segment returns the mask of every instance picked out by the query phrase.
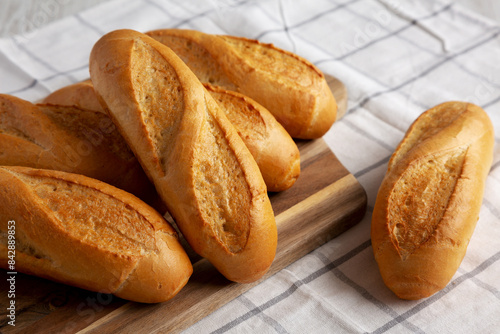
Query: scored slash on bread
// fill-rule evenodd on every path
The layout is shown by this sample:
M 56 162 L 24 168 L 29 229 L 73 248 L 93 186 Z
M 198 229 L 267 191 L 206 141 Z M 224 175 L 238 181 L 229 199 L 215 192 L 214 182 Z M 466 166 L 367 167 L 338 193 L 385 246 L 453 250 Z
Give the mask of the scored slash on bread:
M 0 94 L 0 165 L 11 166 L 24 166 L 36 168 L 59 170 L 88 176 L 105 182 L 132 193 L 161 211 L 165 210 L 164 206 L 158 198 L 154 187 L 149 180 L 135 157 L 107 115 L 91 110 L 81 109 L 77 107 L 50 105 L 35 105 L 29 102 L 12 96 Z
M 263 178 L 253 157 L 219 106 L 193 73 L 171 49 L 143 34 L 129 30 L 118 30 L 103 36 L 93 47 L 90 58 L 90 75 L 98 97 L 156 187 L 158 192 L 167 205 L 169 211 L 188 242 L 197 253 L 206 258 L 228 279 L 237 282 L 252 282 L 263 276 L 270 266 L 275 256 L 277 241 L 277 231 L 273 213 Z
M 291 187 L 300 175 L 300 154 L 296 144 L 290 136 L 269 111 L 250 98 L 236 92 L 230 91 L 208 84 L 203 84 L 217 102 L 250 151 L 260 169 L 268 190 L 272 192 L 283 191 Z
M 444 288 L 456 272 L 465 254 L 479 216 L 485 181 L 492 162 L 494 137 L 492 124 L 486 113 L 478 106 L 462 102 L 447 102 L 430 109 L 421 115 L 412 125 L 390 159 L 387 173 L 378 192 L 373 214 L 371 234 L 374 253 L 384 282 L 399 297 L 405 299 L 418 299 L 427 297 Z
M 234 36 L 213 35 L 186 29 L 164 29 L 147 32 L 146 34 L 171 48 L 188 66 L 202 82 L 222 87 L 228 90 L 236 91 L 252 98 L 270 111 L 293 138 L 312 139 L 321 137 L 329 130 L 336 118 L 337 104 L 322 72 L 308 61 L 292 53 L 258 41 Z
M 80 175 L 50 170 L 35 169 L 27 167 L 0 167 L 0 227 L 6 239 L 8 221 L 15 221 L 16 260 L 15 267 L 18 271 L 101 293 L 111 293 L 121 298 L 146 303 L 162 302 L 172 298 L 187 282 L 193 270 L 191 263 L 180 243 L 176 233 L 160 214 L 131 194 L 102 182 Z M 0 265 L 8 269 L 7 240 L 0 244 Z

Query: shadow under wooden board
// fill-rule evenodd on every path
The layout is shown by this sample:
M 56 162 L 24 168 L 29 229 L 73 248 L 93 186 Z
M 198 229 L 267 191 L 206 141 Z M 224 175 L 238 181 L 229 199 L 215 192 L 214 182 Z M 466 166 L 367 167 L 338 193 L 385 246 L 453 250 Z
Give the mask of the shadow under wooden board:
M 268 273 L 260 281 L 249 284 L 239 284 L 228 281 L 205 259 L 193 258 L 194 272 L 187 285 L 170 301 L 157 304 L 142 304 L 128 301 L 109 295 L 83 290 L 22 274 L 16 275 L 16 327 L 9 326 L 5 306 L 1 310 L 0 329 L 1 333 L 131 333 L 178 332 L 182 331 L 292 263 L 348 229 L 360 221 L 366 212 L 366 193 L 352 174 L 341 164 L 322 139 L 296 141 L 301 153 L 301 175 L 293 187 L 283 192 L 270 194 L 278 228 L 278 247 L 275 260 Z M 333 78 L 328 80 L 341 109 L 346 102 L 345 89 L 341 82 Z M 7 287 L 1 287 L 0 305 L 7 305 Z

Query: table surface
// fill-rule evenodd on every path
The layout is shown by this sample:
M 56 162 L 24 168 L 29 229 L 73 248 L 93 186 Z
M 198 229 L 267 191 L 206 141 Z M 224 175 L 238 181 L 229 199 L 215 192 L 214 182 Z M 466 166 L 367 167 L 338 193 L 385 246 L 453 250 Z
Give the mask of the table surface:
M 0 37 L 6 37 L 14 34 L 27 32 L 34 29 L 38 29 L 51 22 L 76 13 L 109 0 L 58 0 L 41 1 L 39 0 L 2 0 L 0 3 Z M 500 22 L 500 1 L 494 0 L 455 0 L 455 2 L 463 5 L 480 14 Z

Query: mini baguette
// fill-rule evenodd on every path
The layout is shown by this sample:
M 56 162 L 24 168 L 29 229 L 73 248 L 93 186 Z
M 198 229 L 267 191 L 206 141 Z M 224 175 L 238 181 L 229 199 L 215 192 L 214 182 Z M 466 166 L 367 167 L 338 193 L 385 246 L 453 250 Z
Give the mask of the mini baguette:
M 17 271 L 93 291 L 113 294 L 121 298 L 144 303 L 162 302 L 174 297 L 187 282 L 193 269 L 188 257 L 181 245 L 174 230 L 161 215 L 131 194 L 102 182 L 80 175 L 50 170 L 33 169 L 28 167 L 0 167 L 0 227 L 1 231 L 0 262 L 2 268 L 8 269 L 8 249 L 9 221 L 14 221 L 15 235 L 15 267 Z
M 492 162 L 494 138 L 492 124 L 486 113 L 478 106 L 461 102 L 446 102 L 423 113 L 412 125 L 390 159 L 387 173 L 378 192 L 373 214 L 371 234 L 373 251 L 385 284 L 401 299 L 418 299 L 427 297 L 444 288 L 454 275 L 464 257 L 479 216 L 485 181 Z
M 213 35 L 191 30 L 175 29 L 166 29 L 147 32 L 148 35 L 171 48 L 191 69 L 202 82 L 222 87 L 226 89 L 239 92 L 255 100 L 269 110 L 290 134 L 293 138 L 308 139 L 319 138 L 327 132 L 335 121 L 337 109 L 336 102 L 322 72 L 308 61 L 292 53 L 255 40 L 231 36 Z
M 100 180 L 132 193 L 162 211 L 166 209 L 159 198 L 154 187 L 147 177 L 142 168 L 108 116 L 99 112 L 72 107 L 49 105 L 35 105 L 29 102 L 12 96 L 0 94 L 0 165 L 11 166 L 24 166 L 36 168 L 59 170 L 83 175 Z
M 130 30 L 119 30 L 106 34 L 94 45 L 90 57 L 90 75 L 98 97 L 152 180 L 182 233 L 195 252 L 206 258 L 229 280 L 243 283 L 255 281 L 267 272 L 274 258 L 277 244 L 277 230 L 271 205 L 262 176 L 255 161 L 245 145 L 218 105 L 188 67 L 166 46 L 143 34 Z
M 290 188 L 300 175 L 300 153 L 294 141 L 286 131 L 269 111 L 252 99 L 236 92 L 226 90 L 206 83 L 204 86 L 219 104 L 227 117 L 247 146 L 258 165 L 267 187 L 268 191 L 274 192 L 283 191 Z
M 226 90 L 209 84 L 204 84 L 208 91 L 221 106 L 227 117 L 247 146 L 257 163 L 265 181 L 268 191 L 275 192 L 283 191 L 291 187 L 300 175 L 300 154 L 296 144 L 290 136 L 269 111 L 252 99 L 236 92 Z M 96 111 L 104 112 L 95 94 L 91 80 L 64 87 L 46 97 L 43 102 L 60 105 L 83 106 L 96 109 Z

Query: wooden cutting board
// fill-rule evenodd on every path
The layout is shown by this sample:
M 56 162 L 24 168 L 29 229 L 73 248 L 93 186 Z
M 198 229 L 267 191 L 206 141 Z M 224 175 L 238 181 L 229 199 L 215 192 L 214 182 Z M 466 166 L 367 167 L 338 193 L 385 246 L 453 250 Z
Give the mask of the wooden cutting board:
M 194 273 L 187 285 L 170 301 L 152 305 L 129 302 L 110 295 L 87 291 L 22 274 L 16 275 L 16 327 L 8 326 L 5 305 L 8 305 L 7 287 L 2 284 L 0 299 L 0 332 L 5 333 L 72 333 L 76 332 L 87 333 L 131 333 L 180 332 L 259 283 L 239 284 L 230 282 L 217 272 L 208 261 L 192 255 Z M 297 141 L 301 154 L 301 175 L 292 188 L 283 192 L 270 194 L 278 228 L 278 247 L 275 260 L 269 271 L 261 281 L 269 277 L 348 229 L 361 220 L 366 210 L 366 193 L 351 173 L 341 164 L 322 139 L 311 141 Z M 345 113 L 347 95 L 343 84 L 332 77 L 328 77 L 328 82 L 338 102 L 341 116 Z

